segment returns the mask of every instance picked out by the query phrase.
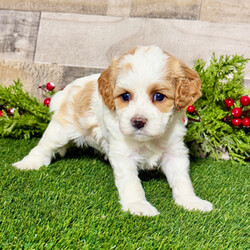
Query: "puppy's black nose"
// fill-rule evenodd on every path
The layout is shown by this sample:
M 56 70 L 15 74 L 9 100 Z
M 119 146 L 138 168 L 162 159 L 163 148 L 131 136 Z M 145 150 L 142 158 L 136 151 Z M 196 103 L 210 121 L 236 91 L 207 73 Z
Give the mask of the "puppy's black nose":
M 132 126 L 137 129 L 140 129 L 144 127 L 147 122 L 147 119 L 142 117 L 135 117 L 131 119 Z

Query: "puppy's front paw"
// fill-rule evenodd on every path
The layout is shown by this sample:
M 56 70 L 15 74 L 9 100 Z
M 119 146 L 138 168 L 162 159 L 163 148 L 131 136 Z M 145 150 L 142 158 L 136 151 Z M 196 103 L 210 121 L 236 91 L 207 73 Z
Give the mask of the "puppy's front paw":
M 183 206 L 185 209 L 190 210 L 198 210 L 204 212 L 208 212 L 212 210 L 213 209 L 213 205 L 209 202 L 205 200 L 203 200 L 196 196 L 191 196 L 193 197 L 183 199 L 181 198 L 176 198 L 175 201 L 177 204 Z
M 149 202 L 145 201 L 131 202 L 122 202 L 121 200 L 122 210 L 125 211 L 129 211 L 131 214 L 143 216 L 154 216 L 160 214 L 156 208 L 152 206 Z
M 38 170 L 41 166 L 46 165 L 46 167 L 49 163 L 48 161 L 42 160 L 37 157 L 31 157 L 27 156 L 23 158 L 23 160 L 17 162 L 11 165 L 19 169 L 24 170 L 29 170 L 34 169 Z

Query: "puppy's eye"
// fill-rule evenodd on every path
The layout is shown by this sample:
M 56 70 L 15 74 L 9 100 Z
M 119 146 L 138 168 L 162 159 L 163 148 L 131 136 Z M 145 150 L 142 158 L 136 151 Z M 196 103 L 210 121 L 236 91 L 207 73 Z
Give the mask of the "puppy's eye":
M 160 93 L 155 93 L 153 98 L 153 102 L 154 101 L 160 102 L 164 100 L 166 96 Z
M 121 96 L 122 100 L 126 102 L 128 102 L 130 99 L 131 98 L 129 93 L 123 93 Z

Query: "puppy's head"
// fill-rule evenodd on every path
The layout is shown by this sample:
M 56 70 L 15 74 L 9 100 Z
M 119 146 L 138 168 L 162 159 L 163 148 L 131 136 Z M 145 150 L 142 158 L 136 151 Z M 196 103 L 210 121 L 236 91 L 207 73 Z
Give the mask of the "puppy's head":
M 119 58 L 114 59 L 109 68 L 102 73 L 98 80 L 98 89 L 104 103 L 110 110 L 116 112 L 119 120 L 120 129 L 124 135 L 130 136 L 139 141 L 146 141 L 160 137 L 166 132 L 167 124 L 171 115 L 176 111 L 184 110 L 190 105 L 194 103 L 201 95 L 200 89 L 201 83 L 199 76 L 182 62 L 171 55 L 154 46 L 147 47 L 139 47 L 125 54 Z

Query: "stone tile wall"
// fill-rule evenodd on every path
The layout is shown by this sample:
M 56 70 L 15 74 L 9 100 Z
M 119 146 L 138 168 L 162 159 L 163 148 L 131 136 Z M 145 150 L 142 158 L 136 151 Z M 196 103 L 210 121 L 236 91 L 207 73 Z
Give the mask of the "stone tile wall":
M 58 89 L 71 82 L 75 78 L 90 74 L 99 72 L 107 67 L 112 57 L 123 53 L 137 45 L 158 45 L 181 59 L 191 67 L 198 58 L 204 58 L 207 62 L 214 51 L 216 55 L 227 54 L 241 54 L 250 59 L 250 0 L 237 1 L 229 0 L 128 0 L 121 1 L 115 0 L 26 0 L 22 1 L 16 0 L 1 0 L 0 5 L 0 82 L 4 84 L 10 84 L 19 77 L 24 85 L 25 89 L 41 99 L 41 93 L 36 86 L 53 80 Z M 245 75 L 245 85 L 250 86 L 250 63 L 248 63 Z

